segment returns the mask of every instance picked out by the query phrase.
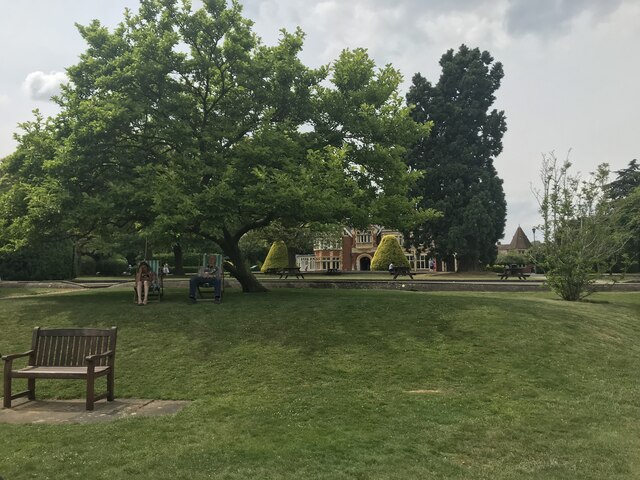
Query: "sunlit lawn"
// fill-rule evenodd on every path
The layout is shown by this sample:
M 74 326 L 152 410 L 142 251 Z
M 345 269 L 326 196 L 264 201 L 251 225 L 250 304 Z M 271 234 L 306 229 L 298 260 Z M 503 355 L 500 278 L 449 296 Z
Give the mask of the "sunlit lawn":
M 116 396 L 126 398 L 193 400 L 192 404 L 175 416 L 125 419 L 109 423 L 74 425 L 0 425 L 0 476 L 9 479 L 119 478 L 124 479 L 579 479 L 627 479 L 640 477 L 640 293 L 597 294 L 589 303 L 564 303 L 547 294 L 428 293 L 372 290 L 280 289 L 264 294 L 244 294 L 229 288 L 221 305 L 206 302 L 188 306 L 184 289 L 168 289 L 164 302 L 134 308 L 129 287 L 0 299 L 0 353 L 27 350 L 33 326 L 119 326 Z M 83 382 L 56 380 L 38 383 L 39 398 L 82 398 Z

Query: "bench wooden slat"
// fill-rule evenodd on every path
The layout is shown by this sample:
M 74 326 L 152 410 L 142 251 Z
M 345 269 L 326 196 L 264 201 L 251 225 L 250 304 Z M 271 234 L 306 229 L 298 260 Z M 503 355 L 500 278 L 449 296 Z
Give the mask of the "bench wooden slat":
M 109 329 L 87 328 L 63 328 L 59 329 L 55 328 L 46 328 L 40 327 L 38 337 L 87 337 L 106 336 L 110 336 Z
M 39 378 L 82 379 L 87 377 L 87 367 L 59 367 L 53 366 L 51 367 L 28 367 L 13 371 L 12 376 L 15 378 Z M 96 366 L 95 371 L 96 377 L 110 370 L 108 366 Z

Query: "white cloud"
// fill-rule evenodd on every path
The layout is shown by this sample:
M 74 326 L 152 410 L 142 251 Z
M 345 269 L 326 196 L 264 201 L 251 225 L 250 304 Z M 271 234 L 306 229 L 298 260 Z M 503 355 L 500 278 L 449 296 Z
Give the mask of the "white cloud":
M 508 37 L 503 27 L 503 20 L 500 15 L 489 16 L 475 12 L 452 12 L 423 18 L 420 26 L 424 33 L 430 44 L 448 46 L 452 48 L 457 47 L 462 42 L 473 47 L 479 45 L 489 47 L 505 47 L 509 41 Z
M 10 99 L 8 95 L 4 94 L 0 94 L 0 107 L 3 107 L 9 105 L 10 101 Z
M 507 22 L 509 30 L 516 35 L 531 34 L 552 36 L 567 33 L 573 20 L 585 14 L 589 16 L 594 24 L 606 19 L 611 13 L 616 11 L 626 1 L 622 0 L 539 0 L 535 2 L 528 0 L 510 0 L 510 5 L 507 15 Z
M 41 71 L 36 71 L 28 74 L 22 85 L 23 91 L 26 92 L 30 99 L 35 100 L 49 101 L 52 96 L 60 93 L 60 85 L 67 82 L 67 77 L 65 73 L 53 71 L 47 74 Z

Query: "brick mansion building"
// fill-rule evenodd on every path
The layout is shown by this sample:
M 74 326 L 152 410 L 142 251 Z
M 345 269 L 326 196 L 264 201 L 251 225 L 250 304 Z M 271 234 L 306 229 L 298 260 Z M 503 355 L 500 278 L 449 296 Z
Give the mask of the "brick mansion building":
M 302 271 L 326 271 L 330 270 L 351 271 L 369 271 L 371 267 L 371 262 L 380 242 L 385 235 L 392 235 L 396 237 L 401 245 L 403 245 L 403 237 L 400 232 L 377 226 L 372 226 L 367 230 L 358 230 L 351 228 L 344 228 L 340 239 L 322 239 L 315 242 L 313 254 L 296 256 L 296 262 Z M 412 271 L 457 271 L 456 265 L 449 265 L 432 256 L 429 252 L 424 250 L 420 252 L 414 248 L 404 251 Z M 523 253 L 531 247 L 531 243 L 522 229 L 518 227 L 510 243 L 503 245 L 498 244 L 499 253 Z
M 383 236 L 392 235 L 396 237 L 401 245 L 403 244 L 403 235 L 397 231 L 384 229 L 383 227 L 373 226 L 366 230 L 358 230 L 350 228 L 344 228 L 340 239 L 330 240 L 325 239 L 316 241 L 313 255 L 297 255 L 296 260 L 302 271 L 320 271 L 332 269 L 344 271 L 369 271 L 373 257 Z M 428 271 L 431 262 L 433 267 L 433 261 L 427 252 L 418 253 L 415 249 L 404 250 L 412 270 L 419 270 Z

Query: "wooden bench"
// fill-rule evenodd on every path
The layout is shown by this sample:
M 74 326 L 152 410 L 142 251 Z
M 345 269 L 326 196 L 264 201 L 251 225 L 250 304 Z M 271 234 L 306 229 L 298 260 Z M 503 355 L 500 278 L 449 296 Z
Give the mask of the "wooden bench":
M 105 398 L 109 401 L 114 401 L 114 368 L 117 328 L 113 327 L 109 329 L 81 328 L 60 329 L 35 327 L 33 331 L 31 349 L 23 353 L 2 356 L 4 363 L 4 408 L 11 408 L 11 401 L 17 398 L 26 396 L 31 400 L 35 400 L 35 379 L 79 379 L 86 380 L 86 410 L 93 410 L 95 401 Z M 27 378 L 27 390 L 12 395 L 12 382 L 13 378 Z M 107 375 L 107 393 L 95 396 L 95 379 Z M 24 368 L 13 370 L 13 360 L 28 356 L 28 365 Z
M 304 274 L 300 271 L 300 267 L 286 267 L 281 269 L 279 273 L 280 275 L 280 279 L 284 278 L 287 279 L 289 275 L 294 275 L 297 277 L 295 278 L 300 278 L 304 279 Z
M 523 267 L 515 267 L 506 267 L 503 272 L 498 274 L 501 280 L 505 280 L 511 277 L 518 277 L 519 280 L 526 280 L 530 275 L 530 273 L 525 273 Z
M 399 275 L 406 275 L 410 276 L 411 279 L 413 279 L 413 274 L 410 269 L 409 267 L 400 266 L 396 267 L 395 267 L 389 271 L 393 276 L 394 281 Z

